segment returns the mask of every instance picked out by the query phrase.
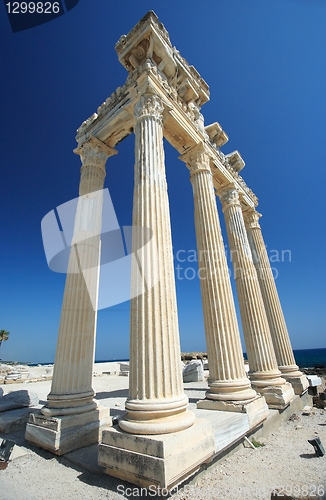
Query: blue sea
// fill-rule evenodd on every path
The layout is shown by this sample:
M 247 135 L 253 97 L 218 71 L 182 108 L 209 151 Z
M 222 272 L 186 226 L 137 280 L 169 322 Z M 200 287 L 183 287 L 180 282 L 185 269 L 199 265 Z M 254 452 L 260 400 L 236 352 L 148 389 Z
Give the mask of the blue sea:
M 312 368 L 320 366 L 326 367 L 326 348 L 321 348 L 317 349 L 310 349 L 294 350 L 294 354 L 296 362 L 300 368 Z M 95 360 L 99 363 L 108 362 L 113 362 L 118 360 L 115 359 L 106 359 L 102 360 Z M 51 364 L 51 362 L 46 363 L 38 363 L 42 365 Z M 36 363 L 29 363 L 30 366 L 36 366 Z M 128 359 L 119 359 L 118 361 L 128 361 Z M 244 353 L 245 358 L 247 359 L 246 353 Z
M 326 367 L 326 348 L 321 348 L 317 349 L 309 349 L 293 350 L 294 354 L 297 365 L 301 368 L 314 368 L 320 366 Z M 245 360 L 247 358 L 246 352 L 244 353 Z
M 326 367 L 326 348 L 321 349 L 312 349 L 294 350 L 294 354 L 297 365 L 301 368 L 308 368 L 320 366 Z

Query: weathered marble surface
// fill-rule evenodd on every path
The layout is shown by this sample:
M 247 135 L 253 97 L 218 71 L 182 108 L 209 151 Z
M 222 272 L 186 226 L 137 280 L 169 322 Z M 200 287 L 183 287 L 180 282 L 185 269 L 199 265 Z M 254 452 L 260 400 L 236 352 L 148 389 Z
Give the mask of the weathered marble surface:
M 26 428 L 25 439 L 57 455 L 61 455 L 85 446 L 95 443 L 99 441 L 101 429 L 105 426 L 109 426 L 112 422 L 110 417 L 108 408 L 102 408 L 87 412 L 56 417 L 47 417 L 41 414 L 30 414 Z
M 193 360 L 188 363 L 183 370 L 183 382 L 194 382 L 203 381 L 204 379 L 204 371 L 202 362 L 199 360 Z
M 163 144 L 163 120 L 164 102 L 152 92 L 147 91 L 141 96 L 134 109 L 136 121 L 135 128 L 135 175 L 133 205 L 133 227 L 150 229 L 153 234 L 153 245 L 148 248 L 144 240 L 144 231 L 135 231 L 133 235 L 133 251 L 137 253 L 142 270 L 140 274 L 138 261 L 134 261 L 132 268 L 131 285 L 132 293 L 130 313 L 130 356 L 129 395 L 125 407 L 128 414 L 120 420 L 119 425 L 124 431 L 134 434 L 159 434 L 180 431 L 193 425 L 196 417 L 187 409 L 188 401 L 183 389 L 180 362 L 181 358 L 172 247 L 170 217 L 165 168 Z
M 27 390 L 21 390 L 17 391 L 13 391 L 5 395 L 0 398 L 0 412 L 2 412 L 14 409 L 25 407 L 38 406 L 39 400 L 37 394 Z
M 259 223 L 260 214 L 255 209 L 247 209 L 243 214 L 254 265 L 255 266 L 267 317 L 276 358 L 278 365 L 283 377 L 292 384 L 296 394 L 300 394 L 307 389 L 308 385 L 305 375 L 301 372 L 296 364 L 288 332 L 281 304 L 279 298 L 271 266 L 262 234 L 261 227 Z
M 281 372 L 278 367 L 267 317 L 252 254 L 249 243 L 244 221 L 239 193 L 235 186 L 231 186 L 219 192 L 225 217 L 229 244 L 232 255 L 232 261 L 238 296 L 243 329 L 250 368 L 249 374 L 252 386 L 255 390 L 265 397 L 267 404 L 273 407 L 284 408 L 295 395 L 292 386 L 281 377 Z
M 196 419 L 192 426 L 182 431 L 162 435 L 140 436 L 134 436 L 116 427 L 103 431 L 102 440 L 99 446 L 98 464 L 105 467 L 107 473 L 124 480 L 143 486 L 154 484 L 164 488 L 169 488 L 186 478 L 197 470 L 202 463 L 209 460 L 215 452 L 215 440 L 209 421 L 205 419 Z
M 210 166 L 210 155 L 206 147 L 199 145 L 181 157 L 186 163 L 190 171 L 190 178 L 193 189 L 198 260 L 204 320 L 209 366 L 209 389 L 206 393 L 206 399 L 228 401 L 247 401 L 256 397 L 256 392 L 252 389 L 244 369 L 243 356 L 239 332 L 224 245 L 217 209 Z
M 31 412 L 38 412 L 41 410 L 36 410 L 33 408 L 28 408 L 24 407 L 26 408 L 21 408 L 7 411 L 0 413 L 0 432 L 7 434 L 23 430 L 25 429 L 29 416 Z

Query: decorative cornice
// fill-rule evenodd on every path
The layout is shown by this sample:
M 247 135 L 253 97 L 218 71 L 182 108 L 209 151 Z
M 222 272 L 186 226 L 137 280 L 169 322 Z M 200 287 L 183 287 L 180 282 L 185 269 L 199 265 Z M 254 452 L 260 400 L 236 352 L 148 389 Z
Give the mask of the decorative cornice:
M 240 154 L 239 151 L 236 150 L 231 153 L 227 154 L 225 157 L 228 163 L 233 169 L 235 172 L 239 173 L 239 171 L 243 169 L 245 165 L 245 163 Z
M 123 52 L 126 45 L 132 43 L 137 37 L 137 36 L 143 29 L 147 24 L 151 23 L 156 26 L 165 42 L 172 48 L 172 45 L 169 38 L 169 35 L 163 24 L 159 21 L 157 15 L 153 11 L 149 11 L 134 27 L 127 35 L 122 35 L 118 41 L 115 46 L 116 51 L 119 57 Z
M 218 122 L 215 122 L 205 127 L 205 130 L 209 137 L 209 139 L 212 145 L 214 145 L 218 148 L 219 148 L 228 142 L 229 139 L 227 135 L 223 130 L 221 126 Z
M 258 199 L 251 189 L 248 187 L 246 183 L 242 177 L 230 164 L 226 155 L 225 154 L 224 156 L 222 152 L 218 152 L 220 157 L 222 156 L 222 162 L 223 164 L 230 173 L 235 180 L 242 188 L 245 192 L 252 200 L 255 206 L 259 205 L 258 204 Z
M 209 87 L 200 75 L 197 70 L 186 61 L 175 47 L 172 48 L 168 33 L 154 12 L 150 11 L 128 34 L 121 37 L 116 45 L 116 50 L 120 61 L 130 74 L 135 70 L 149 60 L 168 81 L 171 86 L 175 88 L 180 98 L 187 104 L 194 101 L 199 108 L 209 100 Z

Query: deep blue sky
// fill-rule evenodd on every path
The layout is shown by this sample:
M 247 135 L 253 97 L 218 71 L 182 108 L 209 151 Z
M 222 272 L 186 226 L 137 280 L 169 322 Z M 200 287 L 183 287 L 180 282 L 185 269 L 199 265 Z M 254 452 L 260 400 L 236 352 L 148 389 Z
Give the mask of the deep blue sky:
M 3 4 L 0 9 L 1 68 L 1 162 L 0 329 L 10 330 L 10 340 L 2 344 L 0 355 L 3 359 L 39 362 L 53 361 L 63 293 L 65 276 L 51 272 L 46 265 L 39 224 L 47 212 L 78 195 L 80 159 L 71 152 L 75 146 L 75 131 L 117 87 L 123 85 L 128 74 L 118 61 L 114 46 L 121 35 L 127 33 L 149 9 L 154 10 L 169 32 L 172 43 L 210 85 L 211 99 L 202 109 L 206 125 L 218 120 L 231 139 L 223 148 L 224 154 L 238 149 L 247 164 L 242 175 L 260 200 L 258 209 L 263 215 L 261 223 L 268 250 L 291 250 L 291 261 L 273 262 L 278 272 L 277 284 L 293 345 L 295 349 L 326 347 L 325 322 L 325 212 L 326 66 L 326 3 L 322 0 L 262 0 L 142 1 L 80 0 L 79 4 L 61 18 L 35 28 L 12 34 Z M 170 200 L 174 250 L 195 250 L 192 192 L 187 169 L 171 146 L 166 143 L 166 161 Z M 118 146 L 119 154 L 108 160 L 106 181 L 121 225 L 131 225 L 134 137 L 130 136 Z M 198 280 L 177 280 L 181 350 L 206 350 Z M 99 311 L 96 359 L 127 358 L 129 341 L 129 303 Z M 196 263 L 184 262 L 181 267 L 196 267 Z M 223 216 L 218 202 L 221 221 L 224 226 Z

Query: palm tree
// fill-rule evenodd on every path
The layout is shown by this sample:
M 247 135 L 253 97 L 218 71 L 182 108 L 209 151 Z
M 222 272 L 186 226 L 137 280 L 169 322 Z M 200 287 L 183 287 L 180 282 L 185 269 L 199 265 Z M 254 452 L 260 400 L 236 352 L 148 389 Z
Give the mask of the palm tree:
M 7 341 L 9 337 L 9 332 L 5 330 L 0 330 L 0 347 L 2 343 L 2 341 Z

